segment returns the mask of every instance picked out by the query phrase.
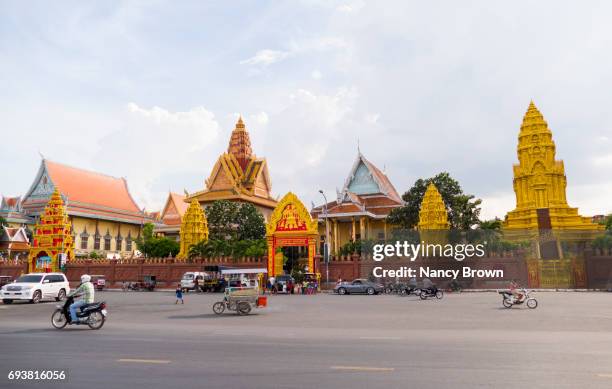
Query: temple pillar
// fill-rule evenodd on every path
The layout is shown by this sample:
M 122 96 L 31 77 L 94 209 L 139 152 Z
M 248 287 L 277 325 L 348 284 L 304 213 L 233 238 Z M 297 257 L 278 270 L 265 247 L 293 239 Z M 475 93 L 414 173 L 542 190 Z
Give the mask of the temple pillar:
M 360 238 L 361 240 L 365 240 L 366 238 L 366 232 L 365 217 L 360 217 L 359 221 L 360 233 Z
M 352 223 L 351 238 L 353 242 L 356 241 L 356 228 L 355 217 L 352 217 Z
M 338 221 L 334 219 L 333 222 L 333 234 L 334 254 L 337 255 L 338 253 L 339 248 L 338 245 Z
M 383 220 L 383 228 L 384 236 L 384 240 L 387 241 L 387 224 L 386 220 L 387 219 Z

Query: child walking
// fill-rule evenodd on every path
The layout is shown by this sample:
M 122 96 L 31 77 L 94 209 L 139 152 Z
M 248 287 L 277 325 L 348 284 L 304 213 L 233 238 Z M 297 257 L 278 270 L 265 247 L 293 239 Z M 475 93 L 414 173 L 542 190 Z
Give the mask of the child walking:
M 181 304 L 185 304 L 184 303 L 183 297 L 182 290 L 180 282 L 177 286 L 177 288 L 175 291 L 176 295 L 176 299 L 175 304 L 178 304 L 179 300 L 181 301 Z

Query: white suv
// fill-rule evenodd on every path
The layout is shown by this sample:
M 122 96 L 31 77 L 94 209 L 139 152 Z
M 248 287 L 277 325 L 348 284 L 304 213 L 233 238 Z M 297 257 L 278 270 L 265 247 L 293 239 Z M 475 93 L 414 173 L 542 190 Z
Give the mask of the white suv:
M 54 299 L 57 301 L 63 300 L 70 291 L 69 283 L 66 277 L 63 273 L 32 273 L 20 276 L 15 282 L 3 286 L 0 292 L 3 303 L 9 304 L 16 300 L 28 300 L 33 303 L 37 303 L 44 299 Z

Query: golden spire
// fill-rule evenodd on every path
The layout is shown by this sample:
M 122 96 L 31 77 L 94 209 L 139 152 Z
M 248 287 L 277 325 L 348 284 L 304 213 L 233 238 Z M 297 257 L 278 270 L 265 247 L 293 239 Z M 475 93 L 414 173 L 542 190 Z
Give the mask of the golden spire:
M 444 230 L 449 229 L 448 217 L 445 205 L 441 195 L 432 181 L 428 186 L 422 201 L 419 213 L 419 219 L 418 228 L 421 230 Z
M 180 251 L 178 255 L 179 258 L 188 258 L 190 247 L 202 241 L 208 240 L 208 235 L 209 235 L 206 216 L 201 206 L 197 200 L 193 199 L 183 217 L 180 229 Z
M 228 148 L 228 153 L 232 154 L 237 160 L 243 171 L 245 170 L 252 157 L 252 152 L 250 138 L 243 121 L 242 116 L 240 116 L 231 135 Z
M 577 208 L 570 208 L 566 199 L 566 189 L 567 183 L 563 161 L 556 160 L 556 147 L 552 137 L 552 133 L 542 115 L 532 100 L 523 118 L 518 138 L 517 153 L 519 163 L 514 165 L 513 169 L 514 177 L 514 189 L 516 197 L 516 208 L 508 214 L 503 228 L 510 229 L 536 230 L 540 227 L 537 210 L 542 209 L 548 209 L 549 222 L 543 224 L 555 229 L 598 229 L 587 217 L 579 216 Z

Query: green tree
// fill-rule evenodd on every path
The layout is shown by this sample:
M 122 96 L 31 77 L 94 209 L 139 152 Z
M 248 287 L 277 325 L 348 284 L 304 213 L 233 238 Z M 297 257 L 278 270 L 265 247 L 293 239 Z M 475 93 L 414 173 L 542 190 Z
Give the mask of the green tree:
M 206 217 L 208 222 L 209 236 L 209 240 L 230 240 L 235 238 L 239 209 L 239 205 L 238 203 L 225 200 L 220 200 L 214 202 L 205 208 Z
M 480 221 L 478 224 L 480 229 L 487 230 L 495 230 L 500 231 L 502 226 L 502 220 L 496 217 L 495 219 L 487 220 Z
M 174 257 L 179 253 L 180 249 L 179 243 L 172 239 L 165 237 L 159 238 L 153 238 L 149 243 L 149 251 L 148 255 L 152 257 L 164 258 L 169 257 Z
M 238 223 L 237 232 L 237 238 L 240 240 L 257 240 L 265 238 L 266 234 L 265 220 L 262 214 L 257 210 L 253 204 L 247 203 L 242 203 L 238 209 L 236 222 Z
M 7 226 L 8 224 L 5 218 L 1 216 L 0 217 L 0 227 L 3 226 Z
M 265 226 L 265 220 L 262 214 L 251 203 L 238 203 L 225 200 L 214 201 L 205 211 L 208 223 L 209 233 L 209 239 L 214 240 L 252 240 L 263 239 L 266 233 Z
M 421 204 L 428 185 L 433 182 L 440 193 L 445 204 L 448 214 L 448 219 L 452 229 L 469 229 L 474 225 L 479 223 L 480 208 L 481 200 L 476 198 L 472 195 L 464 194 L 460 184 L 446 172 L 442 172 L 431 178 L 425 179 L 418 179 L 410 190 L 404 193 L 402 197 L 407 205 L 393 210 L 388 217 L 388 222 L 402 229 L 411 229 L 417 226 L 419 219 L 419 213 Z

